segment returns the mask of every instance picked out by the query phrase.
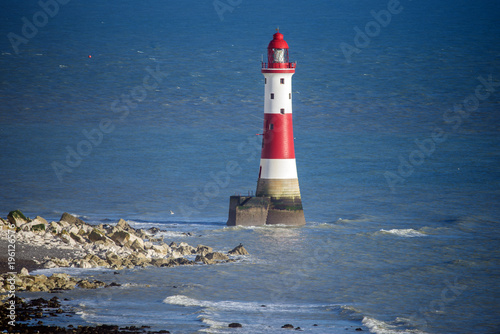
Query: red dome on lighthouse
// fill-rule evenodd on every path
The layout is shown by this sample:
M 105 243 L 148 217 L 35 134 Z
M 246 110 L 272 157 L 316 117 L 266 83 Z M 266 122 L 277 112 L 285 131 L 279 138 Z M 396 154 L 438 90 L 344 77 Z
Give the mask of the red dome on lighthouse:
M 267 51 L 267 63 L 262 63 L 262 73 L 269 71 L 271 69 L 281 69 L 287 72 L 294 72 L 296 65 L 295 63 L 289 63 L 289 48 L 287 43 L 280 32 L 276 32 L 273 36 L 273 38 L 268 45 Z
M 286 41 L 284 39 L 282 34 L 278 32 L 273 35 L 273 40 L 269 43 L 268 48 L 269 49 L 274 49 L 272 48 L 279 49 L 288 49 L 288 45 Z

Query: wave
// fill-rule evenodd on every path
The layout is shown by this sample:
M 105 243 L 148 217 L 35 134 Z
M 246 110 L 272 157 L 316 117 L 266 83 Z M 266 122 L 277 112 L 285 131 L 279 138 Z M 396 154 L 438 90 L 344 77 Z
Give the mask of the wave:
M 223 311 L 253 311 L 266 310 L 266 312 L 298 312 L 296 311 L 305 312 L 314 312 L 319 308 L 326 308 L 335 309 L 339 312 L 344 308 L 339 305 L 327 305 L 305 304 L 265 304 L 257 302 L 220 301 L 208 301 L 200 300 L 183 295 L 174 295 L 165 298 L 162 303 L 190 307 L 197 307 L 217 309 Z
M 162 301 L 167 304 L 177 305 L 189 307 L 197 307 L 216 308 L 230 310 L 235 310 L 254 309 L 258 308 L 261 304 L 255 303 L 236 302 L 230 301 L 220 301 L 216 302 L 206 301 L 196 299 L 188 297 L 184 295 L 176 295 L 172 296 L 169 296 Z
M 426 234 L 410 228 L 411 229 L 393 229 L 389 230 L 381 229 L 379 232 L 386 234 L 391 234 L 402 237 L 410 237 L 408 238 L 415 237 L 422 237 L 427 236 Z
M 362 321 L 363 325 L 369 329 L 370 333 L 381 334 L 425 334 L 427 333 L 416 329 L 398 329 L 396 325 L 392 325 L 383 321 L 374 318 L 368 317 L 364 317 Z

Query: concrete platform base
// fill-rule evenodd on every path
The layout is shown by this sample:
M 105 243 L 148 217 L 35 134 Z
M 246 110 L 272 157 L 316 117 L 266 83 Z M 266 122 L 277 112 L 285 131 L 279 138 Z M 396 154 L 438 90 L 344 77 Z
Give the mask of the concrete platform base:
M 300 197 L 282 198 L 275 198 L 263 196 L 258 196 L 254 197 L 248 196 L 230 196 L 230 202 L 227 226 L 256 226 L 269 224 L 296 225 L 305 225 L 305 220 Z

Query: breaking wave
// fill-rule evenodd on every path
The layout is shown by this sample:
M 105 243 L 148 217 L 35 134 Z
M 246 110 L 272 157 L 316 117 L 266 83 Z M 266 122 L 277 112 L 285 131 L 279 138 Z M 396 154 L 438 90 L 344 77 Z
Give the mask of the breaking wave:
M 410 228 L 411 229 L 393 229 L 389 230 L 381 229 L 380 232 L 386 234 L 391 234 L 402 237 L 422 237 L 427 236 L 426 234 Z

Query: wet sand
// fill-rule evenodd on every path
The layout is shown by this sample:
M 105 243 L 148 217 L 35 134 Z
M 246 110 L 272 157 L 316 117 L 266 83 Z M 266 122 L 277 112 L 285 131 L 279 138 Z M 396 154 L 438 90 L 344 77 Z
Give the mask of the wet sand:
M 23 267 L 27 269 L 31 272 L 33 270 L 42 268 L 42 266 L 36 263 L 34 260 L 41 261 L 46 257 L 55 258 L 53 257 L 71 259 L 76 257 L 76 251 L 68 249 L 47 248 L 43 246 L 35 246 L 19 242 L 15 243 L 15 259 L 14 270 L 9 269 L 8 264 L 8 240 L 4 239 L 0 239 L 0 273 L 13 272 L 19 272 Z

